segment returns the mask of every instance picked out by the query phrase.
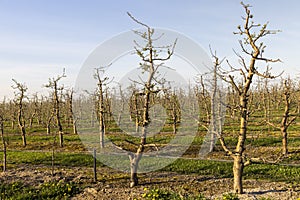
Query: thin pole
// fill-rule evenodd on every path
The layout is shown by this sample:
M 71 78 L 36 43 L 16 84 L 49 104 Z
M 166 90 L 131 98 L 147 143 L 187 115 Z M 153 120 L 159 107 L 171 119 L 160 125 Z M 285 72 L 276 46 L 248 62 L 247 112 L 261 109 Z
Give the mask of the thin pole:
M 93 166 L 94 178 L 94 182 L 97 182 L 97 172 L 96 167 L 97 169 L 96 160 L 96 149 L 93 149 Z

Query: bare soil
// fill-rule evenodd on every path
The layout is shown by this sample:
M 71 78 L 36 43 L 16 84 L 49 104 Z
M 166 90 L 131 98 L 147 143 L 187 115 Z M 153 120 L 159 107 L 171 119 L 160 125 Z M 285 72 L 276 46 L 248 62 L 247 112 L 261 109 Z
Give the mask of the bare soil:
M 182 174 L 166 172 L 155 172 L 139 175 L 140 186 L 129 188 L 129 178 L 128 174 L 116 171 L 106 167 L 98 168 L 98 182 L 93 182 L 92 168 L 56 168 L 53 175 L 50 167 L 42 166 L 23 165 L 16 169 L 10 170 L 4 173 L 0 173 L 0 181 L 8 183 L 20 181 L 28 185 L 35 186 L 45 182 L 62 180 L 63 181 L 72 181 L 81 184 L 84 188 L 81 193 L 72 198 L 72 200 L 120 200 L 142 199 L 142 194 L 145 193 L 145 189 L 156 188 L 163 189 L 176 192 L 182 196 L 202 194 L 211 199 L 221 199 L 223 194 L 232 191 L 232 180 L 228 178 L 216 179 L 218 178 L 200 176 L 193 174 L 184 175 Z M 286 200 L 297 200 L 300 196 L 300 185 L 294 185 L 278 182 L 271 182 L 263 180 L 244 180 L 245 194 L 239 196 L 240 199 L 262 199 L 264 198 Z

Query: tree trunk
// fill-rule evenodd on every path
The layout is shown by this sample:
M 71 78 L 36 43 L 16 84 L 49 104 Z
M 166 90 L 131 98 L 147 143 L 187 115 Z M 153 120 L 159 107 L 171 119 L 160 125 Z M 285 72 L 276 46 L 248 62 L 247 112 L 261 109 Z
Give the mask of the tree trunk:
M 77 123 L 76 125 L 77 120 L 73 119 L 73 134 L 77 135 L 78 131 L 77 130 Z
M 283 155 L 287 155 L 288 153 L 288 131 L 287 133 L 288 128 L 291 124 L 296 118 L 294 116 L 294 118 L 289 120 L 290 114 L 290 110 L 291 104 L 290 99 L 291 91 L 290 84 L 291 84 L 289 80 L 285 80 L 284 83 L 284 96 L 285 108 L 283 116 L 281 123 L 281 127 L 282 139 L 282 153 Z
M 54 176 L 54 166 L 55 162 L 54 164 L 55 160 L 55 150 L 54 152 L 55 138 L 54 140 L 52 148 L 51 161 L 51 175 Z
M 100 148 L 104 148 L 105 144 L 104 143 L 105 127 L 104 120 L 104 115 L 103 108 L 101 108 L 99 115 L 99 120 L 100 124 L 99 122 L 100 136 Z
M 41 120 L 39 116 L 37 119 L 37 124 L 40 125 L 42 120 Z
M 5 172 L 7 168 L 7 156 L 6 145 L 6 141 L 4 141 L 3 146 L 3 172 Z
M 136 117 L 135 124 L 135 129 L 136 133 L 139 133 L 139 121 L 138 117 Z
M 33 115 L 30 119 L 29 123 L 29 127 L 32 128 L 33 124 L 33 119 L 34 121 L 33 117 Z
M 63 147 L 63 140 L 64 142 L 63 137 L 63 132 L 61 131 L 59 131 L 59 141 L 60 147 Z
M 139 118 L 139 114 L 138 101 L 137 96 L 138 95 L 134 94 L 134 101 L 133 99 L 134 107 L 135 123 L 135 129 L 136 133 L 139 133 L 139 120 L 140 122 Z
M 7 167 L 6 165 L 7 163 L 7 156 L 6 145 L 6 141 L 4 137 L 4 128 L 3 123 L 2 121 L 0 125 L 1 127 L 1 136 L 3 147 L 3 172 L 5 172 Z
M 13 131 L 15 128 L 15 123 L 13 119 L 11 122 L 11 127 Z
M 138 181 L 137 172 L 138 167 L 139 159 L 138 160 L 135 154 L 132 159 L 132 157 L 130 157 L 130 169 L 131 171 L 130 178 L 131 176 L 130 181 L 130 187 L 133 187 L 138 185 Z
M 217 117 L 220 117 L 219 109 L 216 108 L 221 105 L 216 105 L 217 91 L 218 87 L 217 82 L 217 70 L 218 64 L 217 62 L 214 68 L 213 77 L 213 92 L 211 98 L 211 115 L 210 124 L 212 125 L 212 129 L 210 137 L 210 141 L 209 152 L 212 152 L 214 149 L 215 142 L 217 131 Z M 219 115 L 217 116 L 216 117 L 216 113 L 219 113 Z
M 283 155 L 287 155 L 288 153 L 288 140 L 287 136 L 288 134 L 286 130 L 282 130 L 282 153 Z
M 121 113 L 119 113 L 117 121 L 117 124 L 120 125 L 121 121 Z
M 241 115 L 240 122 L 240 131 L 238 139 L 238 141 L 235 152 L 237 154 L 233 156 L 234 160 L 233 168 L 234 182 L 234 191 L 239 194 L 242 194 L 243 192 L 242 178 L 244 166 L 243 156 L 245 148 L 245 144 L 247 129 L 247 115 L 248 111 L 247 107 L 248 99 L 246 95 L 246 93 L 243 93 L 245 94 L 240 96 Z
M 26 127 L 22 126 L 19 128 L 21 129 L 21 133 L 22 139 L 23 147 L 26 147 L 27 144 L 26 139 L 26 133 L 25 128 Z
M 240 194 L 244 193 L 243 192 L 242 176 L 243 172 L 244 166 L 243 160 L 241 156 L 238 155 L 234 157 L 233 169 L 234 179 L 234 192 Z
M 60 147 L 63 147 L 64 140 L 63 139 L 63 129 L 60 121 L 59 110 L 58 108 L 57 113 L 57 121 L 58 127 L 59 141 Z
M 176 118 L 173 123 L 173 134 L 176 134 L 177 130 L 176 129 Z
M 105 111 L 104 104 L 103 87 L 103 80 L 101 80 L 98 73 L 99 73 L 97 70 L 98 78 L 98 88 L 99 91 L 98 102 L 99 111 L 98 109 L 99 121 L 99 126 L 100 148 L 104 148 L 104 144 L 105 126 L 105 122 L 104 117 Z
M 20 129 L 21 133 L 22 140 L 23 146 L 24 147 L 26 147 L 27 143 L 26 142 L 26 132 L 25 125 L 25 121 L 22 122 L 22 103 L 19 104 L 18 119 L 18 125 Z
M 171 102 L 173 107 L 172 109 L 172 113 L 173 117 L 172 115 L 173 119 L 173 134 L 176 134 L 177 132 L 176 128 L 177 126 L 177 112 L 176 108 L 177 110 L 176 105 L 176 98 L 171 99 L 175 102 Z M 175 94 L 174 95 L 175 97 Z
M 100 130 L 100 148 L 104 148 L 105 144 L 104 146 L 104 130 L 102 130 L 104 129 Z
M 142 157 L 143 151 L 144 153 L 144 149 L 145 139 L 143 138 L 141 138 L 141 144 L 138 149 L 136 153 L 135 154 L 131 154 L 129 155 L 130 163 L 130 168 L 131 172 L 130 177 L 130 187 L 133 187 L 138 185 L 138 178 L 137 173 L 139 162 Z
M 93 110 L 91 114 L 91 118 L 90 123 L 91 121 L 91 127 L 95 128 L 94 127 L 94 123 L 95 111 Z
M 50 124 L 47 124 L 47 134 L 48 136 L 51 132 Z

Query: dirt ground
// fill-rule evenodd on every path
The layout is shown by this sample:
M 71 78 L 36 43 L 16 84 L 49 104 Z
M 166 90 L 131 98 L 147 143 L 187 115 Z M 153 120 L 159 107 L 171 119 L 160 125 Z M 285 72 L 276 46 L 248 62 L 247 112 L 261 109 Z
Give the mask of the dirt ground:
M 192 194 L 196 195 L 200 193 L 211 199 L 221 199 L 222 194 L 232 191 L 232 180 L 227 178 L 218 179 L 213 177 L 198 176 L 193 174 L 185 175 L 167 172 L 154 172 L 146 174 L 139 174 L 140 185 L 134 188 L 128 188 L 129 183 L 128 174 L 118 172 L 109 168 L 98 168 L 98 180 L 95 184 L 93 181 L 92 168 L 65 168 L 55 169 L 55 173 L 53 177 L 50 168 L 43 166 L 36 167 L 28 166 L 23 166 L 13 170 L 9 170 L 4 173 L 0 173 L 0 182 L 10 182 L 21 181 L 29 185 L 36 186 L 44 182 L 48 182 L 54 180 L 71 181 L 79 183 L 86 187 L 81 193 L 72 198 L 72 200 L 122 200 L 141 199 L 142 194 L 145 193 L 145 188 L 159 188 L 174 191 L 184 197 L 184 196 Z M 264 199 L 297 200 L 300 196 L 300 185 L 294 185 L 277 182 L 270 182 L 262 180 L 244 180 L 245 194 L 239 196 L 240 199 Z

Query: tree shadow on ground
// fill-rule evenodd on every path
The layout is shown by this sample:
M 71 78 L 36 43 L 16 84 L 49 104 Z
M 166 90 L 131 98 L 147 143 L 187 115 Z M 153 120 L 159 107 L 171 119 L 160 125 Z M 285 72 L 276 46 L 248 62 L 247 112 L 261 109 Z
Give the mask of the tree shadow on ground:
M 269 190 L 259 191 L 255 191 L 247 193 L 247 194 L 254 195 L 261 195 L 271 193 L 278 193 L 285 192 L 288 190 L 286 189 L 281 189 L 279 190 Z

